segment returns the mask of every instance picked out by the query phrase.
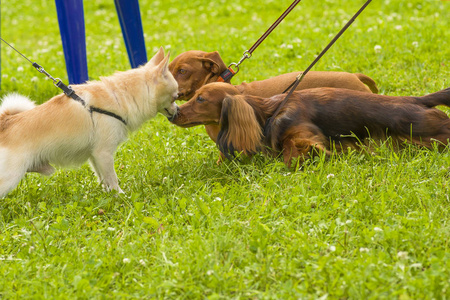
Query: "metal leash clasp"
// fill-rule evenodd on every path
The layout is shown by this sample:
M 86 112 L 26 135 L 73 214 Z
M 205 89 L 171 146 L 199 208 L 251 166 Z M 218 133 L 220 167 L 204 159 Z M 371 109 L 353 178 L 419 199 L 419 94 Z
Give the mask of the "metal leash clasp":
M 52 77 L 48 72 L 46 72 L 44 68 L 37 63 L 35 62 L 32 63 L 32 64 L 37 70 L 39 72 L 44 74 L 53 81 L 53 84 L 58 87 L 58 83 L 61 82 L 61 79 Z
M 243 56 L 238 63 L 232 63 L 227 67 L 230 68 L 233 66 L 237 69 L 235 71 L 234 69 L 234 73 L 237 74 L 239 71 L 239 65 L 246 59 L 248 59 L 252 57 L 252 54 L 248 51 L 250 50 L 246 50 L 243 54 Z

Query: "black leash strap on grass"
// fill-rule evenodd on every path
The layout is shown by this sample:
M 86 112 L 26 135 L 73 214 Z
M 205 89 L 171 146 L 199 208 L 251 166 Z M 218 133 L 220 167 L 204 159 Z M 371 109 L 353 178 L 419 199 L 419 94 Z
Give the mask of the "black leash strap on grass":
M 228 67 L 228 69 L 223 72 L 219 77 L 219 81 L 230 81 L 233 76 L 239 72 L 239 66 L 246 58 L 251 58 L 252 54 L 256 49 L 272 32 L 284 19 L 296 6 L 301 0 L 295 0 L 283 13 L 266 31 L 253 45 L 250 49 L 245 51 L 241 60 L 237 63 L 231 63 Z M 233 65 L 237 69 L 235 70 L 231 69 Z
M 283 106 L 285 105 L 289 98 L 296 89 L 301 81 L 312 68 L 340 37 L 346 30 L 355 20 L 368 5 L 373 0 L 367 0 L 365 3 L 357 12 L 346 24 L 332 40 L 322 51 L 316 58 L 308 67 L 305 71 L 298 75 L 296 79 L 283 93 L 286 93 L 289 89 L 289 92 L 271 117 L 267 119 L 264 129 L 264 135 L 266 139 L 266 142 L 270 143 L 271 141 L 270 130 L 273 123 L 276 117 L 279 113 Z

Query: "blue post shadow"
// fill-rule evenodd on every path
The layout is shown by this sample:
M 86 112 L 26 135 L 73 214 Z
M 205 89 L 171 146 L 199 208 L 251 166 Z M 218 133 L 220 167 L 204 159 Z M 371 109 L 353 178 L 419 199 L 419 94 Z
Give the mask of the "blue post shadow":
M 69 81 L 72 84 L 78 84 L 86 82 L 88 79 L 88 72 L 86 50 L 85 27 L 83 5 L 83 0 L 55 0 L 61 36 Z
M 114 0 L 116 8 L 126 47 L 131 67 L 135 68 L 146 63 L 147 61 L 147 57 L 145 44 L 142 23 L 140 14 L 139 1 L 137 0 Z

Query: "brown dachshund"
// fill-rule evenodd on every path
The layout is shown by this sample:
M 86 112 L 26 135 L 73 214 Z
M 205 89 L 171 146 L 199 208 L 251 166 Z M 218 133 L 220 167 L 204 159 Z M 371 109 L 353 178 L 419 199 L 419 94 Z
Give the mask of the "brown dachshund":
M 191 50 L 178 55 L 169 65 L 169 69 L 177 81 L 179 86 L 179 100 L 187 100 L 191 98 L 199 88 L 208 83 L 217 82 L 221 73 L 228 69 L 217 51 L 213 52 L 207 52 L 195 50 Z M 345 88 L 360 91 L 378 93 L 378 89 L 375 82 L 369 77 L 363 74 L 358 73 L 315 71 L 310 71 L 303 79 L 297 89 L 300 90 L 319 87 L 334 87 Z M 265 80 L 246 83 L 234 86 L 243 94 L 264 97 L 269 97 L 283 93 L 296 78 L 300 72 L 293 72 L 273 77 Z
M 284 98 L 285 94 L 277 95 L 270 98 L 243 95 L 232 85 L 224 83 L 212 83 L 200 88 L 192 99 L 179 107 L 178 113 L 171 122 L 184 128 L 199 125 L 218 125 L 220 129 L 216 141 L 220 150 L 229 158 L 237 152 L 249 155 L 262 151 L 275 155 L 282 153 L 286 165 L 290 167 L 292 159 L 297 159 L 300 164 L 319 150 L 329 155 L 334 148 L 338 152 L 349 148 L 358 148 L 369 138 L 375 141 L 383 141 L 390 137 L 395 145 L 401 146 L 406 142 L 429 148 L 435 144 L 441 148 L 448 145 L 450 137 L 450 119 L 443 111 L 433 108 L 438 105 L 450 106 L 450 88 L 435 93 L 420 97 L 385 96 L 338 88 L 316 88 L 294 92 L 276 117 L 269 133 L 272 138 L 268 142 L 263 133 L 265 122 L 272 115 Z
M 199 88 L 208 83 L 217 82 L 221 73 L 225 71 L 227 67 L 217 51 L 213 52 L 207 52 L 195 50 L 191 50 L 178 55 L 169 65 L 169 69 L 178 83 L 179 87 L 179 100 L 187 100 L 191 98 Z M 357 73 L 337 72 L 310 71 L 303 79 L 296 89 L 299 90 L 320 87 L 335 87 L 344 88 L 371 93 L 378 93 L 378 89 L 374 81 L 366 75 Z M 300 72 L 294 72 L 281 75 L 260 81 L 256 81 L 249 83 L 243 83 L 234 87 L 242 94 L 257 96 L 266 98 L 283 93 L 296 78 Z M 220 130 L 217 125 L 206 125 L 205 128 L 211 139 L 215 141 Z

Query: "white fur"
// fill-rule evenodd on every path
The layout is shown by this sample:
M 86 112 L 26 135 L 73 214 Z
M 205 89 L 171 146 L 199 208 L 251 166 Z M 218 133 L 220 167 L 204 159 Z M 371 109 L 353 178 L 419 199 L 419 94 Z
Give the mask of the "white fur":
M 128 132 L 138 129 L 143 122 L 155 116 L 159 112 L 170 118 L 177 113 L 178 107 L 174 101 L 178 91 L 178 85 L 168 69 L 169 56 L 164 57 L 162 48 L 145 66 L 112 75 L 101 80 L 73 86 L 76 93 L 87 102 L 87 108 L 76 101 L 62 94 L 55 97 L 41 105 L 35 106 L 33 102 L 26 97 L 16 94 L 6 96 L 0 108 L 0 197 L 4 196 L 19 183 L 26 172 L 37 172 L 47 176 L 55 171 L 51 164 L 63 166 L 79 165 L 88 160 L 100 181 L 106 189 L 121 192 L 114 166 L 114 155 L 118 145 L 126 139 Z M 126 120 L 127 125 L 108 115 L 88 111 L 88 106 L 94 106 L 114 113 Z
M 17 93 L 11 93 L 9 94 L 4 96 L 1 103 L 0 110 L 0 114 L 16 114 L 21 112 L 24 111 L 32 109 L 36 106 L 34 102 L 27 97 Z

